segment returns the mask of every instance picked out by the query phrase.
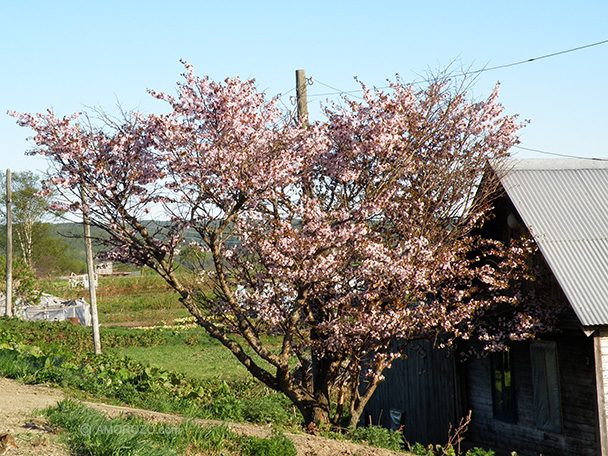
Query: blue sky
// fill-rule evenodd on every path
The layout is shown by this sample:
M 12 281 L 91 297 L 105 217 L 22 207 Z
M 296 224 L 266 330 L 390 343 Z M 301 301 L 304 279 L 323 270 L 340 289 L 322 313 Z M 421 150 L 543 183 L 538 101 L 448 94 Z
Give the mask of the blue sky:
M 146 88 L 173 92 L 182 70 L 179 58 L 194 64 L 197 73 L 219 79 L 234 75 L 256 79 L 259 88 L 270 95 L 289 92 L 295 85 L 294 70 L 302 68 L 317 81 L 308 88 L 311 116 L 320 118 L 318 106 L 324 100 L 337 98 L 325 84 L 346 91 L 357 89 L 354 75 L 370 86 L 382 86 L 397 73 L 406 81 L 416 79 L 428 70 L 453 63 L 474 69 L 512 63 L 608 39 L 608 2 L 602 1 L 375 1 L 221 1 L 66 1 L 0 0 L 0 169 L 45 171 L 45 161 L 24 155 L 30 130 L 16 126 L 15 121 L 4 113 L 9 109 L 36 113 L 51 108 L 62 116 L 94 105 L 112 113 L 118 102 L 126 109 L 136 108 L 145 112 L 162 111 L 163 105 L 146 94 Z M 532 122 L 521 134 L 522 146 L 558 154 L 608 158 L 607 124 L 608 88 L 608 43 L 586 49 L 507 68 L 481 73 L 474 88 L 475 96 L 486 96 L 497 81 L 501 82 L 501 101 L 508 111 Z M 516 158 L 552 156 L 516 150 Z M 289 96 L 283 97 L 286 104 L 291 107 Z

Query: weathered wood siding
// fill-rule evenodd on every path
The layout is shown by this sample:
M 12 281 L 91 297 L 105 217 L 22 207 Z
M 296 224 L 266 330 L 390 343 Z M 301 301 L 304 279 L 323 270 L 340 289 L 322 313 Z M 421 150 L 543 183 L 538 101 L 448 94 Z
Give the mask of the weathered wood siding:
M 517 452 L 521 456 L 535 455 L 553 456 L 595 456 L 600 454 L 599 443 L 593 338 L 586 336 L 582 332 L 563 334 L 556 339 L 561 397 L 563 432 L 558 434 L 537 429 L 534 412 L 535 408 L 529 343 L 519 343 L 512 346 L 513 378 L 516 397 L 516 423 L 511 423 L 495 419 L 493 415 L 491 362 L 488 358 L 470 359 L 466 362 L 466 385 L 468 393 L 468 405 L 472 412 L 472 420 L 467 438 L 483 446 Z
M 362 419 L 364 425 L 372 424 L 394 429 L 402 425 L 405 438 L 411 443 L 419 442 L 424 444 L 433 443 L 445 443 L 451 422 L 457 421 L 458 414 L 454 355 L 448 350 L 433 349 L 431 343 L 424 341 L 411 342 L 406 351 L 407 358 L 396 361 L 391 369 L 384 372 L 386 380 L 380 384 L 367 406 Z M 401 422 L 397 423 L 391 419 L 391 410 L 401 412 Z
M 602 411 L 599 416 L 600 442 L 602 456 L 608 456 L 608 328 L 602 327 L 595 332 L 594 336 L 596 378 L 596 387 L 598 402 L 598 409 Z

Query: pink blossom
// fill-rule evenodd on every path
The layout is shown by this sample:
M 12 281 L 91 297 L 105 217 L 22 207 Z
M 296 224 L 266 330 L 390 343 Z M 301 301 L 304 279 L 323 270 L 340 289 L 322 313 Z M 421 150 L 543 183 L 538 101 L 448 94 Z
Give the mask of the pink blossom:
M 278 100 L 257 91 L 255 82 L 232 78 L 219 82 L 195 75 L 192 65 L 184 63 L 185 73 L 175 95 L 150 90 L 152 96 L 167 103 L 171 111 L 163 115 L 133 113 L 118 121 L 104 119 L 103 126 L 81 120 L 80 114 L 59 118 L 52 112 L 34 115 L 11 112 L 19 124 L 35 130 L 33 154 L 46 156 L 51 166 L 46 184 L 56 188 L 64 200 L 53 207 L 73 212 L 82 210 L 81 190 L 85 192 L 90 220 L 110 236 L 97 240 L 106 245 L 102 258 L 149 266 L 165 279 L 200 324 L 237 356 L 258 379 L 275 389 L 290 388 L 291 397 L 315 397 L 314 382 L 307 382 L 307 367 L 320 360 L 326 361 L 328 390 L 346 388 L 355 408 L 350 413 L 360 413 L 359 378 L 367 372 L 366 389 L 371 392 L 410 339 L 425 337 L 441 340 L 448 347 L 457 339 L 478 339 L 488 351 L 503 348 L 509 341 L 532 337 L 554 323 L 551 309 L 533 308 L 519 285 L 534 276 L 527 263 L 533 247 L 524 241 L 511 246 L 474 236 L 491 205 L 490 195 L 477 190 L 488 159 L 505 159 L 520 126 L 514 116 L 505 116 L 495 89 L 487 100 L 471 104 L 444 79 L 419 89 L 396 80 L 387 92 L 363 87 L 363 101 L 345 100 L 344 107 L 327 107 L 327 120 L 306 126 L 294 122 L 279 109 Z M 265 346 L 259 334 L 270 331 L 284 336 L 279 355 Z M 186 245 L 194 256 L 187 260 L 192 274 L 178 274 L 180 251 Z M 266 369 L 246 353 L 251 349 L 272 368 Z M 167 222 L 145 221 L 152 208 Z M 227 331 L 239 332 L 248 350 L 227 335 Z M 292 370 L 291 358 L 299 361 L 300 371 Z

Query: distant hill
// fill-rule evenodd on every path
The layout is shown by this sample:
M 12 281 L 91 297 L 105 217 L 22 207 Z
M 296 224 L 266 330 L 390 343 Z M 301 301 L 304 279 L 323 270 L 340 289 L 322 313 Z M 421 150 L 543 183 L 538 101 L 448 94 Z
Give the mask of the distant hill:
M 66 243 L 69 247 L 71 256 L 76 260 L 86 262 L 86 253 L 85 251 L 83 227 L 81 223 L 69 222 L 52 224 L 49 231 L 50 236 Z M 91 235 L 93 238 L 98 237 L 103 237 L 105 233 L 100 229 L 95 227 L 91 227 Z M 98 253 L 101 246 L 93 244 L 93 249 L 94 255 Z
M 69 250 L 69 254 L 74 260 L 86 262 L 86 253 L 85 251 L 83 227 L 81 223 L 71 222 L 56 223 L 51 225 L 50 233 L 51 237 L 64 242 L 68 245 Z M 164 222 L 150 220 L 144 222 L 149 231 L 153 233 L 158 229 L 162 229 Z M 93 239 L 98 238 L 107 238 L 107 234 L 99 228 L 91 226 L 91 235 Z M 186 231 L 185 239 L 189 241 L 198 239 L 198 234 L 193 230 Z M 98 243 L 93 242 L 93 252 L 96 256 L 104 247 Z
M 84 241 L 84 235 L 82 223 L 74 222 L 61 222 L 45 224 L 43 239 L 39 237 L 34 246 L 34 266 L 39 276 L 58 275 L 66 275 L 72 272 L 83 273 L 86 269 L 86 255 Z M 143 222 L 151 233 L 162 231 L 166 222 L 151 220 Z M 3 256 L 6 246 L 6 226 L 0 225 L 0 256 Z M 93 238 L 107 238 L 107 233 L 99 228 L 91 226 L 91 234 Z M 200 237 L 195 230 L 191 229 L 186 232 L 184 237 L 186 241 L 199 241 Z M 189 253 L 185 249 L 179 259 L 187 268 L 191 258 Z M 131 265 L 114 264 L 114 270 L 129 271 L 137 268 Z M 93 252 L 95 256 L 105 247 L 93 241 Z M 14 236 L 14 254 L 17 258 L 21 254 L 17 241 Z M 229 247 L 239 242 L 237 237 L 231 236 L 226 242 Z M 205 267 L 211 267 L 211 259 L 207 257 L 204 263 Z

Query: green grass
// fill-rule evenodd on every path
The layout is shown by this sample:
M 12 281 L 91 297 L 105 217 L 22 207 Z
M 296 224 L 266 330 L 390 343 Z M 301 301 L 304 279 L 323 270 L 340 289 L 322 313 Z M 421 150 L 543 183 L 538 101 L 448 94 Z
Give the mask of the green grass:
M 90 342 L 90 329 L 57 322 L 27 322 L 2 317 L 0 321 L 0 375 L 29 383 L 51 382 L 70 390 L 76 397 L 101 400 L 153 410 L 203 418 L 243 421 L 263 424 L 274 423 L 283 427 L 298 426 L 302 419 L 283 395 L 269 390 L 251 377 L 239 363 L 217 342 L 211 339 L 201 328 L 136 330 L 121 328 L 106 328 L 101 332 L 105 347 L 103 355 L 93 355 L 89 352 L 72 349 Z
M 103 356 L 72 349 L 90 338 L 90 329 L 63 323 L 41 322 L 24 322 L 17 319 L 0 318 L 0 376 L 13 378 L 26 383 L 51 383 L 63 387 L 71 397 L 129 406 L 190 417 L 266 425 L 270 424 L 276 429 L 296 431 L 301 429 L 302 417 L 284 395 L 270 390 L 251 378 L 223 346 L 211 339 L 201 328 L 139 330 L 120 328 L 105 328 L 102 332 L 106 345 Z M 252 455 L 282 454 L 284 441 L 277 436 L 277 442 L 270 444 L 266 441 L 252 441 L 240 449 Z M 341 436 L 363 442 L 387 445 L 386 440 L 392 445 L 397 441 L 377 432 L 373 435 L 363 434 Z M 91 445 L 107 449 L 111 442 L 95 441 Z M 213 376 L 211 366 L 215 366 L 218 374 Z M 158 367 L 150 366 L 147 357 Z M 102 454 L 83 451 L 81 454 Z M 277 453 L 268 453 L 278 448 Z
M 405 442 L 403 438 L 403 434 L 399 431 L 393 431 L 377 426 L 369 426 L 351 430 L 348 434 L 349 439 L 354 442 L 385 448 L 395 451 L 401 451 L 405 446 Z
M 293 442 L 280 433 L 275 433 L 268 438 L 244 437 L 232 432 L 225 426 L 201 426 L 191 421 L 185 421 L 178 425 L 154 422 L 135 416 L 129 416 L 110 419 L 101 413 L 88 408 L 80 403 L 70 400 L 64 400 L 57 405 L 46 409 L 44 413 L 52 426 L 63 429 L 66 434 L 68 443 L 74 453 L 82 455 L 100 456 L 104 455 L 153 456 L 184 454 L 239 456 L 296 456 L 296 450 Z
M 76 454 L 101 456 L 111 454 L 150 456 L 174 455 L 177 453 L 172 448 L 155 445 L 152 440 L 152 432 L 147 433 L 141 432 L 129 432 L 136 427 L 127 427 L 125 420 L 107 420 L 102 414 L 70 400 L 64 400 L 55 407 L 47 409 L 45 413 L 51 425 L 67 430 L 68 436 L 68 444 Z
M 144 276 L 109 277 L 100 277 L 97 290 L 98 312 L 100 323 L 104 325 L 143 326 L 150 326 L 169 323 L 176 319 L 187 317 L 189 313 L 179 301 L 177 294 L 167 286 L 164 280 L 148 271 Z M 89 302 L 89 290 L 75 289 L 70 289 L 67 280 L 63 279 L 41 280 L 42 291 L 67 299 L 83 298 Z
M 185 346 L 166 345 L 155 347 L 136 347 L 112 349 L 113 352 L 121 356 L 127 356 L 141 362 L 159 366 L 165 369 L 186 374 L 198 378 L 214 378 L 226 380 L 235 380 L 248 378 L 250 375 L 247 371 L 228 350 L 222 347 L 210 346 Z
M 253 378 L 228 350 L 199 327 L 159 327 L 135 330 L 132 326 L 150 326 L 170 323 L 188 314 L 176 297 L 157 276 L 100 278 L 98 296 L 103 355 L 92 356 L 91 329 L 57 322 L 23 322 L 16 319 L 0 318 L 0 375 L 31 383 L 49 382 L 62 386 L 72 397 L 94 400 L 177 414 L 189 417 L 272 425 L 277 429 L 301 430 L 302 417 L 284 395 L 271 391 Z M 274 440 L 252 439 L 241 445 L 235 455 L 289 455 L 289 441 L 276 434 Z M 67 283 L 55 281 L 46 283 L 45 291 L 65 298 L 88 297 L 88 290 L 68 290 Z M 264 336 L 265 345 L 276 352 L 280 349 L 281 338 Z M 216 448 L 200 454 L 233 455 L 232 450 Z M 132 449 L 119 454 L 157 454 L 154 443 L 149 452 Z M 91 447 L 105 448 L 106 454 L 112 454 L 109 446 L 112 442 L 96 441 Z M 100 454 L 79 447 L 74 449 L 77 454 Z M 163 454 L 184 454 L 181 446 Z M 261 365 L 266 364 L 249 350 L 251 356 Z
M 27 383 L 52 383 L 63 387 L 72 396 L 84 399 L 95 400 L 199 418 L 266 424 L 272 423 L 282 428 L 292 428 L 300 424 L 302 417 L 294 412 L 288 400 L 282 394 L 270 391 L 252 379 L 225 381 L 214 379 L 199 379 L 154 367 L 126 358 L 120 358 L 112 354 L 94 355 L 72 362 L 54 354 L 46 354 L 36 347 L 0 348 L 0 375 Z
M 100 330 L 102 349 L 105 353 L 128 357 L 142 363 L 157 366 L 163 369 L 180 373 L 199 379 L 243 380 L 252 378 L 242 364 L 224 347 L 199 327 L 194 327 L 179 329 L 154 328 L 146 329 L 130 329 L 119 327 L 102 327 Z M 18 319 L 0 318 L 0 345 L 10 341 L 26 345 L 39 347 L 46 353 L 52 352 L 69 360 L 80 359 L 93 349 L 91 328 L 56 322 L 24 322 Z M 278 349 L 281 342 L 279 338 L 266 337 L 267 345 Z M 257 362 L 264 364 L 258 356 Z
M 159 328 L 147 331 L 163 334 L 163 343 L 153 346 L 125 346 L 111 349 L 112 353 L 132 358 L 144 363 L 159 366 L 164 369 L 182 373 L 198 378 L 207 379 L 213 378 L 225 380 L 241 380 L 250 378 L 251 376 L 243 365 L 219 342 L 211 337 L 201 328 L 193 328 L 182 330 L 175 330 Z M 280 338 L 268 336 L 264 338 L 268 347 L 275 350 L 279 350 L 281 342 Z M 264 361 L 252 352 L 250 354 L 257 363 L 264 365 Z

